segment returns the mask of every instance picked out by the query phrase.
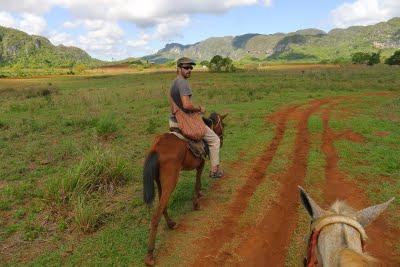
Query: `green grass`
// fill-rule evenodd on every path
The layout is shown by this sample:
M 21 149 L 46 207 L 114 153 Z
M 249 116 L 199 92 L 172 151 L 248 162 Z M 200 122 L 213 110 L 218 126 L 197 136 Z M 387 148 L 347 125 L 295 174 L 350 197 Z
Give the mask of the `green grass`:
M 31 264 L 38 266 L 49 265 L 141 265 L 145 251 L 151 214 L 142 202 L 141 176 L 143 160 L 155 136 L 168 130 L 169 111 L 167 93 L 175 72 L 89 76 L 68 76 L 34 79 L 0 80 L 0 200 L 0 240 L 6 244 L 16 243 L 14 256 L 1 262 L 12 265 Z M 221 153 L 223 167 L 238 159 L 240 152 L 247 151 L 243 160 L 249 163 L 263 151 L 260 145 L 268 142 L 274 134 L 274 125 L 266 120 L 266 116 L 286 105 L 304 104 L 313 99 L 341 95 L 361 95 L 371 92 L 388 92 L 394 96 L 362 96 L 360 101 L 346 101 L 336 111 L 354 109 L 353 113 L 341 120 L 332 119 L 331 127 L 336 130 L 350 128 L 366 137 L 366 142 L 360 144 L 346 141 L 335 142 L 341 157 L 340 167 L 356 179 L 361 176 L 368 180 L 366 190 L 373 201 L 384 200 L 399 193 L 400 183 L 395 179 L 399 174 L 399 127 L 400 109 L 399 92 L 400 84 L 400 69 L 380 65 L 372 67 L 347 66 L 335 69 L 297 69 L 225 73 L 193 73 L 190 83 L 194 93 L 194 103 L 205 105 L 208 111 L 228 112 L 224 144 Z M 170 214 L 177 220 L 191 213 L 195 172 L 187 172 L 183 174 L 170 202 Z M 312 116 L 308 122 L 309 132 L 318 134 L 323 127 L 319 116 Z M 310 150 L 309 165 L 318 170 L 320 153 Z M 278 173 L 288 160 L 281 156 L 271 170 Z M 206 176 L 208 166 L 203 175 L 203 190 L 207 193 L 212 182 Z M 312 175 L 305 182 L 317 188 L 319 180 Z M 161 229 L 156 246 L 162 246 L 166 237 Z M 391 133 L 384 137 L 375 136 L 377 130 Z M 390 209 L 393 213 L 400 203 L 397 199 Z M 221 201 L 228 201 L 230 195 L 221 196 Z M 39 93 L 50 87 L 50 94 Z M 384 184 L 376 178 L 387 177 Z M 269 192 L 271 185 L 266 184 L 265 192 Z M 393 224 L 399 221 L 397 212 Z

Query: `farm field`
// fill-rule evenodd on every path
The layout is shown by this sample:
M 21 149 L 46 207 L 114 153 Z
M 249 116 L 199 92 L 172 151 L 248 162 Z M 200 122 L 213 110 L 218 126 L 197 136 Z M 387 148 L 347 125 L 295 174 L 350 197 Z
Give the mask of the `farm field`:
M 359 209 L 385 201 L 394 196 L 395 200 L 381 216 L 366 229 L 369 236 L 366 250 L 389 266 L 400 266 L 400 68 L 381 65 L 371 67 L 351 65 L 332 67 L 299 65 L 255 71 L 228 73 L 193 72 L 189 82 L 193 90 L 195 103 L 204 104 L 207 110 L 228 114 L 221 157 L 226 176 L 218 181 L 208 179 L 208 161 L 203 174 L 203 194 L 200 211 L 192 211 L 195 172 L 183 172 L 169 205 L 170 214 L 180 226 L 174 231 L 168 230 L 163 219 L 160 224 L 156 247 L 156 263 L 160 266 L 206 266 L 241 265 L 301 266 L 306 244 L 304 240 L 309 228 L 309 218 L 300 203 L 297 186 L 301 185 L 326 209 L 337 198 L 346 200 L 350 206 Z M 25 79 L 0 79 L 0 266 L 109 265 L 142 266 L 147 247 L 148 227 L 154 207 L 147 208 L 142 201 L 142 165 L 148 149 L 156 136 L 167 131 L 169 111 L 167 93 L 176 72 L 122 73 L 118 71 L 99 75 L 65 76 Z

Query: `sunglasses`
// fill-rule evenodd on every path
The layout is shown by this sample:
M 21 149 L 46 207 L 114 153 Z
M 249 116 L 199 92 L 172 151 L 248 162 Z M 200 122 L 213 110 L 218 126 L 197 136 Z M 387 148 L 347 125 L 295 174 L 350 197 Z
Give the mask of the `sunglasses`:
M 181 68 L 185 69 L 186 70 L 190 70 L 188 69 L 193 70 L 193 67 L 191 66 L 183 66 Z

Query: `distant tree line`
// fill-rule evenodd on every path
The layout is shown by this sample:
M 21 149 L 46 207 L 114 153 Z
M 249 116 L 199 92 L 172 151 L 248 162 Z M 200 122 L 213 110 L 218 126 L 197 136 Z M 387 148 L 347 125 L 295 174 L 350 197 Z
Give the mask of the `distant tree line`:
M 354 64 L 363 64 L 372 65 L 377 64 L 381 62 L 380 55 L 380 51 L 376 53 L 375 52 L 371 53 L 363 52 L 359 52 L 352 54 L 352 58 L 351 59 Z M 400 50 L 398 50 L 391 56 L 385 60 L 385 64 L 394 65 L 400 65 Z

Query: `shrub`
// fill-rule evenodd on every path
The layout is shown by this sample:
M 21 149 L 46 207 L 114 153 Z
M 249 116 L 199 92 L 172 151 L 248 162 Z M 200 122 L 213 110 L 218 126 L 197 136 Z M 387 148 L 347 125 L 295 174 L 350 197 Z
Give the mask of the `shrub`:
M 235 71 L 235 69 L 233 65 L 233 60 L 228 57 L 226 57 L 224 58 L 219 55 L 215 55 L 211 60 L 209 64 L 209 69 L 213 72 L 231 72 Z
M 204 66 L 209 67 L 210 63 L 209 61 L 205 60 L 201 61 L 199 64 L 200 66 Z
M 372 65 L 380 63 L 380 52 L 376 53 L 370 53 L 362 52 L 358 52 L 353 54 L 351 59 L 352 63 L 357 64 L 365 64 Z
M 380 52 L 376 53 L 371 53 L 370 57 L 367 63 L 367 64 L 371 66 L 372 65 L 381 63 L 380 62 Z
M 352 55 L 352 63 L 357 64 L 367 64 L 370 59 L 371 55 L 368 53 L 362 52 L 358 52 L 353 54 Z
M 398 51 L 395 51 L 393 55 L 385 60 L 385 64 L 392 65 L 400 65 L 400 50 L 396 50 Z

